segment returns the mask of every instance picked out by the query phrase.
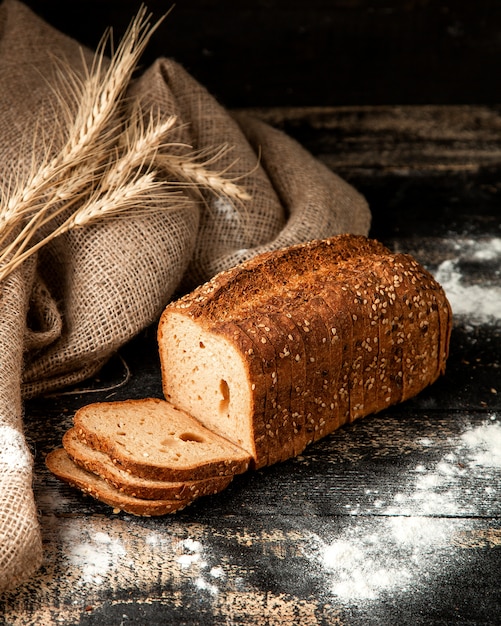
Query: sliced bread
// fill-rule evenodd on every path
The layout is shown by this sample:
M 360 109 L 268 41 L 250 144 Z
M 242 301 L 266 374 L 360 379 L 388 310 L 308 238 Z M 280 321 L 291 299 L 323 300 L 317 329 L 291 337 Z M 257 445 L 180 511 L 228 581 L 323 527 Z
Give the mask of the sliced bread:
M 73 427 L 64 434 L 62 442 L 65 450 L 72 461 L 86 471 L 96 474 L 120 492 L 130 496 L 149 500 L 192 499 L 200 496 L 218 493 L 227 487 L 233 478 L 233 475 L 211 478 L 195 481 L 188 480 L 181 482 L 171 482 L 142 478 L 117 466 L 107 454 L 89 447 L 79 439 Z
M 60 479 L 74 487 L 114 508 L 117 512 L 121 511 L 140 516 L 158 516 L 173 513 L 188 506 L 195 499 L 174 499 L 148 500 L 129 496 L 117 490 L 108 483 L 96 475 L 86 471 L 74 463 L 63 448 L 59 448 L 50 452 L 46 458 L 46 464 L 49 470 Z
M 248 453 L 228 440 L 206 428 L 197 420 L 164 400 L 153 398 L 89 404 L 77 411 L 74 417 L 74 430 L 81 442 L 94 449 L 107 454 L 115 465 L 142 478 L 174 482 L 210 479 L 243 473 L 249 466 L 250 457 Z
M 47 465 L 56 475 L 112 506 L 140 515 L 162 515 L 186 506 L 196 497 L 224 489 L 235 474 L 291 458 L 343 424 L 414 396 L 444 373 L 452 324 L 451 308 L 440 285 L 411 256 L 391 253 L 379 242 L 362 237 L 344 235 L 263 254 L 218 276 L 165 308 L 158 325 L 158 343 L 165 400 L 151 399 L 89 404 L 75 413 L 74 426 L 63 438 L 64 449 L 48 456 Z
M 392 253 L 376 240 L 350 235 L 342 235 L 325 240 L 310 242 L 257 257 L 218 276 L 166 307 L 159 322 L 158 338 L 164 395 L 169 402 L 196 418 L 210 430 L 225 436 L 250 453 L 254 467 L 261 467 L 299 454 L 305 447 L 345 423 L 414 396 L 444 372 L 452 323 L 451 310 L 443 289 L 426 270 L 408 255 Z

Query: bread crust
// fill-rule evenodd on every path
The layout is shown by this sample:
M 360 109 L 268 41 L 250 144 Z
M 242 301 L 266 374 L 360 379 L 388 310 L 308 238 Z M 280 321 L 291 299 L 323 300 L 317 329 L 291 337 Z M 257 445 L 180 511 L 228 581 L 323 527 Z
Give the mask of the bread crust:
M 326 240 L 315 241 L 259 256 L 242 265 L 220 274 L 190 294 L 167 306 L 159 323 L 159 340 L 161 344 L 163 322 L 172 311 L 188 316 L 208 332 L 218 334 L 232 341 L 248 365 L 255 396 L 260 400 L 254 404 L 252 420 L 256 435 L 255 466 L 260 467 L 297 455 L 308 445 L 344 424 L 411 397 L 436 380 L 445 369 L 451 328 L 451 309 L 443 291 L 430 274 L 408 255 L 393 254 L 379 242 L 361 236 L 342 235 Z M 235 340 L 227 324 L 238 326 L 253 343 L 253 354 L 249 355 Z M 289 352 L 294 359 L 288 363 L 280 355 Z M 163 372 L 171 366 L 162 359 L 161 345 L 160 354 Z M 171 395 L 164 377 L 164 392 Z M 277 383 L 269 382 L 275 372 Z
M 138 498 L 149 500 L 191 500 L 197 497 L 218 493 L 227 487 L 233 478 L 233 475 L 201 480 L 190 480 L 174 482 L 140 478 L 131 472 L 118 467 L 109 456 L 82 443 L 77 434 L 75 428 L 71 428 L 64 435 L 62 441 L 63 447 L 70 458 L 77 466 L 100 477 L 120 493 Z
M 46 465 L 51 472 L 63 481 L 113 508 L 116 513 L 122 511 L 139 516 L 159 516 L 174 513 L 184 508 L 193 502 L 194 498 L 188 499 L 174 499 L 148 500 L 129 496 L 117 490 L 95 474 L 88 472 L 74 464 L 63 448 L 59 448 L 50 452 L 46 458 Z
M 411 256 L 391 253 L 380 242 L 357 236 L 343 235 L 261 255 L 216 277 L 166 308 L 157 327 L 164 396 L 168 402 L 154 398 L 88 405 L 75 414 L 74 427 L 63 436 L 63 447 L 46 456 L 47 467 L 59 478 L 117 509 L 137 515 L 165 515 L 185 507 L 198 497 L 223 490 L 237 473 L 283 461 L 301 453 L 306 447 L 346 423 L 412 397 L 445 372 L 452 324 L 451 309 L 444 292 L 431 275 Z M 194 388 L 196 357 L 189 375 L 176 377 L 185 387 L 173 390 L 169 373 L 178 367 L 194 336 L 203 359 L 203 390 Z M 135 424 L 135 415 L 152 411 L 155 418 L 141 441 L 142 447 L 133 445 L 135 430 L 126 446 L 121 418 L 131 410 L 135 413 L 128 424 Z M 186 415 L 178 394 L 196 392 L 201 415 Z M 235 415 L 229 408 L 235 397 L 227 381 L 245 386 L 246 394 L 239 396 Z M 182 456 L 183 442 L 199 443 L 202 451 Z M 226 358 L 238 358 L 231 377 L 225 374 Z M 211 401 L 214 408 L 204 428 L 204 414 Z M 176 324 L 181 324 L 187 333 L 181 342 Z M 177 345 L 168 358 L 164 346 Z M 238 442 L 228 441 L 227 431 L 234 433 Z M 168 420 L 162 412 L 168 406 Z M 208 377 L 216 366 L 213 379 Z
M 114 464 L 121 469 L 132 472 L 140 478 L 176 482 L 232 476 L 246 471 L 249 465 L 250 457 L 247 452 L 215 433 L 206 429 L 193 418 L 185 415 L 188 422 L 186 428 L 188 432 L 194 431 L 195 437 L 201 433 L 208 441 L 215 441 L 217 445 L 216 452 L 208 451 L 205 445 L 201 459 L 195 458 L 188 462 L 171 455 L 160 463 L 131 452 L 126 453 L 114 432 L 110 433 L 106 432 L 111 423 L 110 421 L 89 419 L 111 409 L 119 417 L 125 411 L 131 410 L 141 413 L 148 406 L 157 407 L 161 410 L 167 403 L 163 400 L 152 398 L 139 400 L 129 400 L 87 405 L 78 410 L 74 417 L 75 432 L 82 443 L 109 456 Z M 156 431 L 151 434 L 153 443 L 160 441 L 167 433 L 168 421 L 156 424 Z

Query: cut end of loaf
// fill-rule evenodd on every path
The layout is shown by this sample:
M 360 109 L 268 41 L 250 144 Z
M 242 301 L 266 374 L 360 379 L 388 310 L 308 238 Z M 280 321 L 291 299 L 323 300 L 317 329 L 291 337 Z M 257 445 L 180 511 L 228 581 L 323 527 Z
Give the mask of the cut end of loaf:
M 159 345 L 164 394 L 167 400 L 202 422 L 205 427 L 228 439 L 245 450 L 255 459 L 256 453 L 253 432 L 253 401 L 249 376 L 247 365 L 241 354 L 228 339 L 205 330 L 191 318 L 172 310 L 168 315 L 164 315 L 159 330 Z
M 445 371 L 451 325 L 451 310 L 443 291 L 430 274 L 408 255 L 393 254 L 380 243 L 361 236 L 343 235 L 326 240 L 320 240 L 261 255 L 219 275 L 166 308 L 160 321 L 158 338 L 164 391 L 167 400 L 199 419 L 205 426 L 235 442 L 252 456 L 256 468 L 299 454 L 305 447 L 347 422 L 381 410 L 416 395 Z

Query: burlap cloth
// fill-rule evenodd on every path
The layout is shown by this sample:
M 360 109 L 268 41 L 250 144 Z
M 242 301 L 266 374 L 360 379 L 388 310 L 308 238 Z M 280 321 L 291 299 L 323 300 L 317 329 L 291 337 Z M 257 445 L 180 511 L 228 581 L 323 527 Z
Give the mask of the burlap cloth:
M 130 94 L 166 116 L 175 112 L 182 126 L 176 138 L 198 149 L 228 144 L 234 147 L 226 162 L 239 158 L 231 175 L 247 175 L 241 182 L 252 198 L 241 209 L 222 197 L 208 198 L 206 204 L 194 199 L 179 210 L 162 210 L 140 217 L 133 215 L 73 231 L 51 243 L 0 285 L 0 591 L 16 587 L 33 575 L 43 561 L 40 528 L 32 487 L 33 459 L 25 439 L 22 412 L 23 398 L 31 398 L 85 379 L 95 373 L 119 347 L 156 319 L 176 290 L 189 289 L 217 272 L 265 250 L 344 232 L 367 234 L 371 217 L 366 202 L 359 194 L 286 135 L 258 121 L 229 113 L 175 62 L 161 58 L 130 84 Z M 51 27 L 20 2 L 7 0 L 0 4 L 0 185 L 29 169 L 33 156 L 42 155 L 60 106 L 51 89 L 54 59 L 63 58 L 76 70 L 82 67 L 81 45 Z M 57 139 L 52 139 L 52 149 L 57 150 Z M 84 51 L 89 61 L 92 52 Z

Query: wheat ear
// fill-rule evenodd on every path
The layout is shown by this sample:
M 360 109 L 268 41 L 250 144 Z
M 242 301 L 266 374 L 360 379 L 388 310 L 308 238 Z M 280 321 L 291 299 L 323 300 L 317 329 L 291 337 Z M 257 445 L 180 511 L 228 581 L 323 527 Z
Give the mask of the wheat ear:
M 64 124 L 58 129 L 65 138 L 62 149 L 39 166 L 33 157 L 30 173 L 24 181 L 17 181 L 10 193 L 2 193 L 0 200 L 0 281 L 4 279 L 26 259 L 56 237 L 71 230 L 120 215 L 134 208 L 134 216 L 155 209 L 182 206 L 189 198 L 183 193 L 187 188 L 195 190 L 204 199 L 201 189 L 242 202 L 251 198 L 237 183 L 241 177 L 230 178 L 227 174 L 236 161 L 218 172 L 209 168 L 230 150 L 227 146 L 195 152 L 183 144 L 166 141 L 166 136 L 177 120 L 173 115 L 164 120 L 144 117 L 138 108 L 124 121 L 125 91 L 137 62 L 152 34 L 162 20 L 151 26 L 143 6 L 132 22 L 107 66 L 104 62 L 104 49 L 109 34 L 102 39 L 90 67 L 84 64 L 84 73 L 81 77 L 69 67 L 58 66 L 59 86 L 54 88 L 59 100 Z M 173 155 L 168 151 L 174 147 L 187 149 L 184 155 Z M 161 179 L 158 173 L 169 174 Z
M 69 66 L 63 71 L 64 64 L 59 67 L 59 87 L 56 91 L 67 122 L 67 131 L 63 126 L 58 130 L 68 136 L 61 150 L 55 156 L 38 166 L 33 161 L 30 172 L 25 180 L 18 181 L 8 195 L 4 193 L 0 208 L 0 263 L 3 267 L 2 277 L 18 266 L 17 257 L 25 258 L 25 252 L 35 252 L 40 246 L 30 247 L 33 239 L 40 229 L 64 211 L 80 201 L 87 187 L 94 185 L 106 163 L 116 157 L 116 137 L 120 128 L 120 120 L 112 121 L 123 104 L 123 95 L 139 58 L 151 36 L 162 20 L 151 26 L 145 8 L 141 8 L 131 23 L 110 61 L 109 66 L 104 70 L 104 49 L 110 34 L 104 36 L 89 68 L 84 63 L 85 73 L 82 79 Z M 71 102 L 77 102 L 76 114 L 73 119 Z M 147 160 L 150 155 L 146 153 L 143 158 Z
M 104 70 L 105 46 L 110 35 L 109 31 L 103 38 L 95 54 L 90 69 L 84 64 L 85 77 L 81 80 L 71 67 L 66 68 L 66 72 L 60 72 L 61 82 L 59 86 L 60 100 L 63 112 L 68 106 L 67 95 L 79 104 L 76 115 L 67 132 L 67 141 L 61 150 L 49 161 L 40 167 L 33 169 L 31 177 L 23 183 L 22 187 L 11 195 L 8 209 L 21 211 L 26 205 L 34 201 L 54 183 L 64 181 L 66 174 L 85 160 L 93 158 L 114 133 L 106 129 L 117 110 L 138 60 L 159 22 L 151 27 L 145 8 L 141 7 L 138 13 L 131 23 L 110 61 L 108 67 Z M 77 178 L 81 179 L 79 172 Z
M 114 217 L 138 205 L 142 206 L 141 210 L 136 207 L 135 214 L 150 211 L 152 206 L 158 208 L 162 202 L 168 206 L 179 206 L 187 200 L 179 193 L 173 194 L 172 185 L 155 178 L 157 173 L 151 170 L 151 164 L 159 147 L 164 141 L 166 133 L 175 125 L 176 117 L 171 115 L 163 122 L 154 120 L 151 115 L 146 126 L 137 122 L 129 123 L 129 132 L 124 132 L 125 139 L 121 155 L 117 146 L 115 157 L 108 163 L 107 168 L 101 175 L 94 193 L 90 195 L 77 194 L 58 204 L 51 213 L 41 212 L 37 213 L 36 228 L 33 220 L 29 221 L 14 240 L 1 251 L 0 258 L 15 251 L 15 255 L 0 269 L 0 280 L 10 273 L 27 258 L 56 237 L 72 229 L 86 225 L 100 219 Z M 61 224 L 55 227 L 42 239 L 29 246 L 33 234 L 41 229 L 61 215 L 68 212 L 72 207 L 76 207 L 71 215 Z M 58 189 L 55 195 L 59 201 L 68 194 L 68 189 L 63 193 Z
M 100 189 L 82 204 L 65 220 L 44 237 L 31 245 L 27 250 L 17 252 L 6 264 L 0 267 L 0 282 L 32 255 L 54 239 L 67 232 L 102 221 L 118 217 L 125 212 L 133 211 L 134 216 L 151 213 L 154 209 L 159 210 L 160 204 L 164 210 L 167 205 L 172 209 L 181 207 L 188 203 L 188 199 L 179 191 L 168 189 L 166 183 L 158 179 L 156 171 L 150 171 L 146 173 L 138 173 L 135 178 L 129 179 L 117 186 L 110 187 L 104 192 Z
M 209 166 L 216 162 L 229 152 L 231 148 L 225 144 L 214 151 L 210 149 L 181 155 L 160 151 L 156 157 L 156 163 L 169 174 L 176 177 L 185 183 L 193 185 L 196 190 L 204 189 L 210 191 L 216 195 L 234 199 L 240 201 L 250 200 L 251 196 L 240 186 L 235 183 L 243 176 L 230 178 L 224 175 L 238 162 L 235 160 L 220 171 L 211 170 Z

